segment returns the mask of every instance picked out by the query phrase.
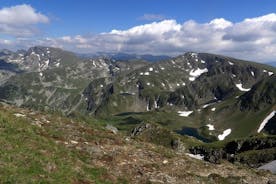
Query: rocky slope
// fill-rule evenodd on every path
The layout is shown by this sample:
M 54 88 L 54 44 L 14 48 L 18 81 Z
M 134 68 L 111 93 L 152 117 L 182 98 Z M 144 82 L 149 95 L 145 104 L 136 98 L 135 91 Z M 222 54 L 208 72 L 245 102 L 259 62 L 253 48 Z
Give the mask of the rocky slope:
M 124 118 L 134 117 L 142 120 L 149 119 L 157 121 L 161 124 L 177 130 L 187 126 L 193 128 L 199 129 L 199 134 L 211 140 L 218 138 L 224 139 L 227 135 L 224 135 L 224 131 L 231 131 L 229 137 L 242 137 L 257 133 L 257 130 L 262 121 L 275 107 L 275 74 L 274 76 L 275 69 L 262 65 L 238 60 L 221 56 L 206 54 L 187 53 L 182 56 L 166 61 L 151 64 L 117 78 L 104 89 L 100 91 L 102 96 L 95 92 L 97 85 L 94 80 L 86 89 L 84 94 L 88 100 L 89 110 L 100 116 L 118 115 L 128 112 L 134 112 L 132 116 L 128 114 Z M 101 99 L 101 101 L 97 101 L 93 99 Z
M 35 183 L 39 182 L 52 183 L 169 183 L 173 184 L 182 183 L 251 183 L 262 184 L 271 183 L 276 180 L 275 176 L 268 172 L 251 169 L 242 165 L 237 165 L 224 161 L 220 164 L 214 164 L 201 160 L 195 155 L 191 155 L 182 149 L 178 150 L 143 141 L 151 130 L 158 128 L 160 133 L 164 132 L 161 127 L 159 128 L 154 125 L 146 126 L 147 131 L 141 131 L 131 137 L 121 132 L 115 134 L 104 127 L 107 122 L 102 122 L 91 119 L 70 119 L 53 114 L 47 114 L 27 109 L 18 108 L 4 104 L 0 104 L 0 144 L 3 149 L 1 149 L 0 168 L 0 181 L 6 183 L 27 183 L 31 182 Z
M 79 114 L 92 115 L 102 118 L 109 118 L 117 125 L 124 121 L 122 128 L 133 127 L 132 123 L 128 123 L 128 119 L 133 119 L 138 122 L 149 120 L 163 125 L 170 129 L 181 133 L 193 130 L 197 137 L 208 141 L 228 139 L 239 137 L 245 137 L 257 133 L 261 123 L 269 114 L 275 110 L 275 77 L 276 69 L 273 67 L 212 54 L 188 52 L 177 57 L 154 63 L 136 60 L 130 62 L 101 57 L 95 58 L 84 58 L 60 49 L 45 47 L 34 47 L 26 51 L 13 52 L 5 50 L 0 53 L 2 64 L 1 76 L 6 76 L 1 79 L 0 94 L 1 100 L 18 106 L 60 112 L 67 115 Z
M 16 75 L 11 75 L 9 79 L 1 86 L 0 95 L 4 101 L 15 104 L 19 106 L 25 106 L 42 109 L 49 109 L 66 113 L 73 111 L 78 108 L 86 112 L 86 100 L 83 96 L 83 91 L 90 81 L 97 79 L 102 79 L 108 81 L 119 72 L 123 73 L 134 68 L 145 64 L 136 61 L 137 65 L 133 64 L 131 66 L 127 63 L 115 63 L 112 61 L 104 58 L 88 59 L 79 58 L 74 54 L 60 49 L 44 47 L 34 47 L 22 53 L 11 53 L 3 56 L 3 61 L 11 65 L 16 65 L 18 69 L 23 72 Z

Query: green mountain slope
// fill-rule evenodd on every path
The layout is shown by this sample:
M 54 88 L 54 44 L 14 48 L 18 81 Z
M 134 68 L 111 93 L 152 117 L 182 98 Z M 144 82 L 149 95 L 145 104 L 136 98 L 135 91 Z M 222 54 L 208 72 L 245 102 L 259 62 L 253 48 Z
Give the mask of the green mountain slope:
M 275 180 L 275 176 L 267 172 L 255 170 L 239 164 L 237 165 L 224 161 L 219 165 L 196 159 L 191 157 L 185 152 L 183 152 L 156 144 L 145 142 L 153 136 L 149 133 L 153 130 L 160 130 L 154 136 L 168 133 L 172 136 L 164 139 L 164 143 L 172 137 L 177 135 L 156 125 L 151 127 L 148 131 L 142 132 L 136 137 L 130 137 L 120 132 L 114 134 L 103 126 L 107 122 L 101 122 L 91 119 L 70 119 L 53 114 L 34 111 L 1 104 L 0 107 L 0 141 L 1 145 L 0 170 L 1 173 L 0 178 L 1 183 L 157 183 L 160 181 L 179 184 L 184 182 L 191 183 L 256 183 L 264 184 Z M 172 145 L 177 145 L 176 142 Z
M 26 51 L 10 52 L 6 51 L 0 56 L 5 62 L 16 65 L 22 72 L 9 75 L 0 87 L 0 100 L 19 106 L 50 111 L 60 112 L 67 115 L 74 115 L 79 114 L 108 119 L 119 125 L 123 122 L 122 129 L 133 128 L 132 122 L 128 123 L 128 118 L 137 122 L 148 120 L 159 123 L 174 131 L 195 136 L 204 140 L 212 141 L 218 139 L 242 137 L 256 134 L 258 128 L 262 121 L 275 107 L 275 77 L 276 69 L 273 67 L 228 57 L 204 53 L 198 53 L 188 52 L 180 56 L 163 61 L 151 63 L 137 60 L 131 62 L 114 60 L 102 57 L 94 58 L 82 58 L 72 53 L 60 49 L 45 47 L 34 47 Z

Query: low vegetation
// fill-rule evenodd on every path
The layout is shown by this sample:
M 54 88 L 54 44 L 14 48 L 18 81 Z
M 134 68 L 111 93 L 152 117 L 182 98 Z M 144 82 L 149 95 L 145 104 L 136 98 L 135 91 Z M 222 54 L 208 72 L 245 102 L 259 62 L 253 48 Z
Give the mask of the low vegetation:
M 0 143 L 1 147 L 0 168 L 0 179 L 1 183 L 181 183 L 185 182 L 192 183 L 241 183 L 242 181 L 264 183 L 271 181 L 276 177 L 266 172 L 262 172 L 243 166 L 236 166 L 230 163 L 224 161 L 219 165 L 214 164 L 192 158 L 186 155 L 186 148 L 190 145 L 199 144 L 199 142 L 189 138 L 178 139 L 180 136 L 153 123 L 150 129 L 132 136 L 121 132 L 115 133 L 104 128 L 107 122 L 81 118 L 66 118 L 56 114 L 44 113 L 27 109 L 21 109 L 6 105 L 0 105 Z

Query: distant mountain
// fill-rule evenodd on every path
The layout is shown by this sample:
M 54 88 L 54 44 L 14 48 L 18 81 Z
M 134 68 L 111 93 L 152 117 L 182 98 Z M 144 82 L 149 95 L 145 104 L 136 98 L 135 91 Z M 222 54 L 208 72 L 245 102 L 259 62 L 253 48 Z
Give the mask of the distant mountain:
M 111 59 L 118 61 L 133 61 L 142 60 L 144 61 L 155 62 L 169 59 L 171 58 L 170 56 L 162 55 L 152 55 L 148 54 L 144 55 L 133 54 L 121 53 L 98 53 L 96 54 L 77 54 L 80 56 L 86 58 L 92 58 L 103 57 Z
M 188 52 L 176 57 L 166 59 L 162 56 L 146 56 L 142 57 L 135 55 L 120 54 L 111 56 L 87 58 L 60 49 L 48 47 L 32 47 L 26 51 L 14 52 L 6 50 L 0 54 L 2 65 L 0 72 L 3 77 L 0 87 L 0 100 L 23 107 L 27 107 L 58 112 L 72 116 L 79 114 L 101 118 L 110 119 L 122 128 L 129 130 L 138 123 L 144 121 L 153 121 L 182 134 L 187 134 L 210 141 L 244 137 L 256 134 L 263 120 L 275 109 L 275 78 L 276 68 L 266 65 L 236 59 L 229 57 L 205 53 Z M 158 58 L 162 61 L 150 62 L 157 59 Z M 269 132 L 266 126 L 265 131 Z
M 276 62 L 266 62 L 268 63 L 264 63 L 271 66 L 276 67 Z

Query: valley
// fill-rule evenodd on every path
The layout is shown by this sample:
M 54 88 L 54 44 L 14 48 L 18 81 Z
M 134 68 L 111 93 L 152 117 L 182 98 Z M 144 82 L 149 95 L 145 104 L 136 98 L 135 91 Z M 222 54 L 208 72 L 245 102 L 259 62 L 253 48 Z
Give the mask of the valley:
M 256 169 L 276 159 L 275 152 L 276 71 L 274 67 L 224 56 L 204 53 L 187 52 L 176 57 L 154 62 L 136 58 L 132 60 L 117 60 L 108 56 L 85 57 L 57 48 L 37 46 L 15 52 L 4 50 L 0 52 L 1 67 L 0 100 L 1 139 L 3 149 L 0 167 L 0 172 L 4 173 L 0 180 L 9 183 L 17 182 L 26 183 L 29 177 L 34 184 L 38 181 L 65 183 L 218 183 L 267 183 L 275 181 L 275 175 L 267 171 Z M 23 170 L 22 163 L 28 167 Z
M 132 127 L 134 122 L 153 121 L 169 128 L 173 131 L 179 131 L 183 128 L 195 128 L 201 136 L 210 141 L 218 140 L 219 135 L 223 135 L 224 130 L 230 133 L 220 138 L 238 138 L 256 134 L 260 132 L 259 127 L 261 123 L 271 112 L 275 111 L 276 93 L 276 87 L 275 68 L 269 66 L 222 56 L 209 54 L 188 52 L 179 56 L 158 62 L 150 62 L 142 60 L 130 61 L 118 61 L 107 57 L 85 58 L 79 57 L 73 53 L 54 48 L 42 47 L 33 47 L 26 51 L 11 52 L 6 50 L 1 53 L 2 62 L 15 67 L 2 68 L 1 72 L 4 77 L 0 90 L 0 99 L 4 102 L 21 107 L 28 107 L 45 111 L 56 111 L 68 116 L 73 116 L 77 114 L 93 116 L 99 118 L 108 119 L 121 128 Z

